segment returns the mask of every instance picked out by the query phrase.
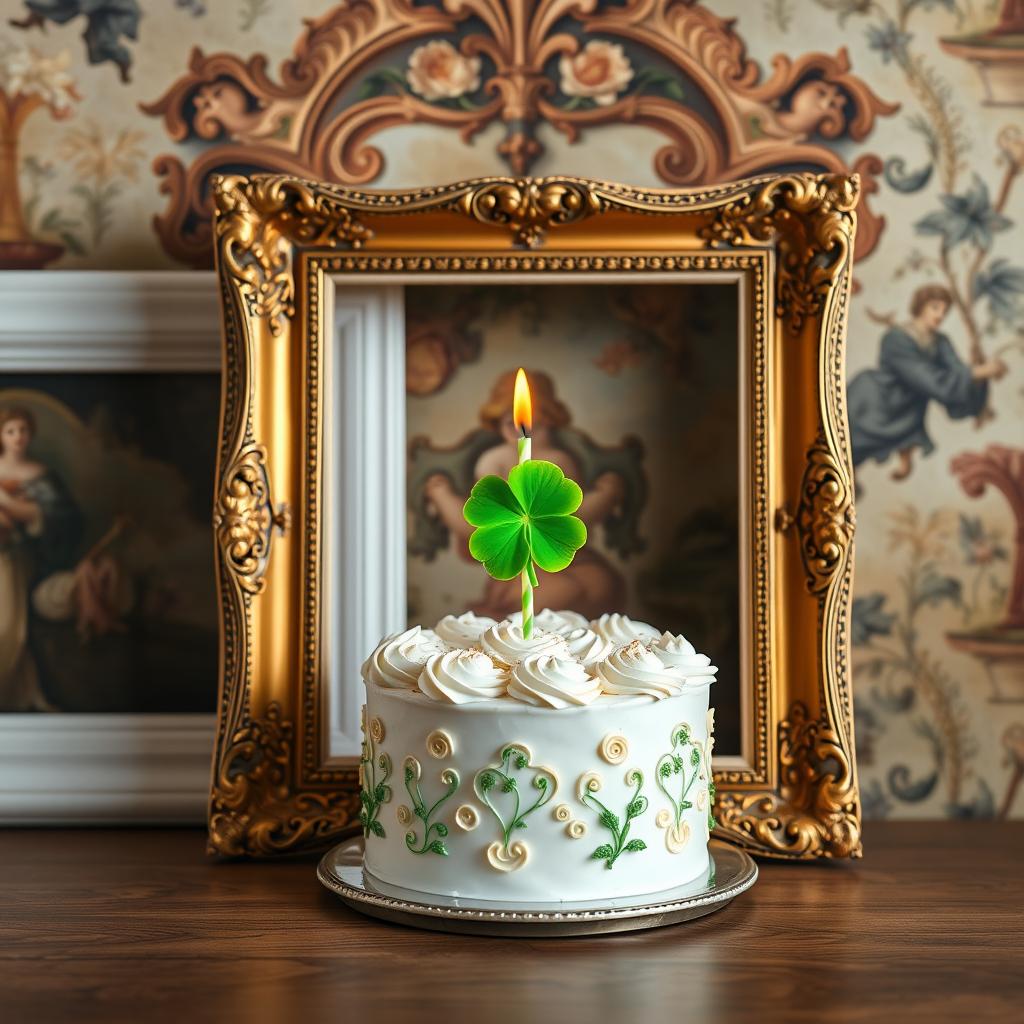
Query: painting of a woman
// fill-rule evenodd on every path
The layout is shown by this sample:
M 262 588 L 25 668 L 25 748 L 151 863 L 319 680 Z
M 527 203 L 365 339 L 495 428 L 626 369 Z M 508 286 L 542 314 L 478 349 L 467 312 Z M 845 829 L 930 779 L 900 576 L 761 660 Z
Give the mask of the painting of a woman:
M 35 419 L 28 408 L 14 407 L 0 411 L 0 709 L 7 711 L 31 711 L 50 710 L 29 645 L 30 600 L 34 584 L 48 573 L 67 566 L 79 538 L 82 517 L 61 479 L 44 464 L 31 458 L 28 451 L 35 431 Z
M 953 295 L 942 285 L 924 285 L 914 292 L 910 306 L 911 319 L 903 324 L 891 324 L 883 336 L 878 368 L 863 370 L 849 382 L 848 399 L 854 466 L 869 460 L 884 462 L 895 453 L 900 461 L 890 476 L 895 480 L 903 480 L 912 472 L 914 452 L 929 455 L 935 448 L 926 428 L 926 414 L 932 402 L 942 405 L 953 420 L 979 415 L 987 404 L 990 380 L 998 380 L 1008 371 L 1005 363 L 999 358 L 969 366 L 960 358 L 947 335 L 939 330 L 953 302 Z
M 554 575 L 540 573 L 539 601 L 550 608 L 572 608 L 592 618 L 618 605 L 626 587 L 621 575 L 593 545 L 579 551 L 569 569 Z M 571 453 L 555 444 L 553 432 L 571 423 L 570 411 L 556 394 L 551 377 L 540 370 L 527 370 L 534 400 L 533 457 L 555 463 L 572 479 L 581 479 L 581 468 Z M 474 467 L 474 481 L 490 473 L 505 477 L 517 461 L 517 433 L 512 417 L 513 370 L 500 374 L 478 416 L 483 427 L 501 436 L 501 442 L 481 453 Z M 471 562 L 467 542 L 472 529 L 461 514 L 468 495 L 457 493 L 448 476 L 437 472 L 425 482 L 425 496 L 448 529 L 457 552 Z M 622 500 L 624 485 L 620 475 L 606 471 L 587 490 L 578 514 L 590 528 L 604 521 Z M 518 609 L 520 601 L 519 580 L 503 581 L 489 579 L 481 597 L 472 605 L 475 613 L 499 619 Z

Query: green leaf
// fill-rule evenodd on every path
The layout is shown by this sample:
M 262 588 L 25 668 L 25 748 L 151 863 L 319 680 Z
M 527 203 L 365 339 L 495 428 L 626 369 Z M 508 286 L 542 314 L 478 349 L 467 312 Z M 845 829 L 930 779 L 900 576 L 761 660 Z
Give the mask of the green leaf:
M 509 777 L 504 780 L 502 787 L 502 792 L 507 793 L 517 791 L 517 784 L 515 779 Z
M 608 844 L 603 844 L 596 849 L 591 855 L 591 859 L 608 859 L 612 857 L 614 853 L 612 846 Z
M 663 778 L 668 778 L 672 773 L 672 766 L 667 760 L 658 767 L 659 775 Z
M 428 850 L 436 854 L 444 856 L 448 856 L 448 851 L 444 843 L 440 840 L 435 840 L 429 845 Z
M 642 814 L 647 808 L 648 802 L 645 797 L 640 797 L 628 804 L 627 811 L 627 819 L 632 819 Z
M 523 753 L 519 752 L 515 759 L 515 764 L 517 768 L 521 770 L 526 768 L 529 762 L 527 757 Z
M 626 851 L 633 852 L 638 852 L 646 849 L 646 843 L 641 839 L 637 838 L 629 841 L 624 848 Z
M 690 760 L 691 762 L 691 766 L 695 767 L 699 765 L 700 761 L 700 753 L 695 747 L 692 752 Z
M 511 469 L 507 482 L 494 475 L 484 477 L 474 485 L 463 511 L 467 522 L 476 528 L 469 540 L 469 551 L 495 579 L 512 579 L 535 564 L 545 571 L 556 572 L 567 567 L 587 537 L 586 525 L 573 514 L 582 503 L 582 490 L 574 481 L 567 479 L 559 467 L 543 460 L 530 460 Z
M 473 487 L 463 510 L 464 517 L 470 525 L 481 527 L 504 523 L 521 523 L 526 510 L 522 506 L 506 480 L 494 475 L 489 475 L 481 478 Z
M 479 788 L 485 793 L 495 786 L 496 779 L 494 774 L 490 772 L 485 772 L 479 779 Z
M 509 580 L 519 576 L 530 561 L 530 540 L 527 526 L 522 521 L 515 523 L 498 523 L 477 528 L 469 538 L 469 550 L 475 560 L 482 562 L 489 575 L 498 580 Z
M 533 520 L 530 525 L 529 540 L 534 562 L 545 572 L 557 572 L 566 568 L 572 561 L 576 551 L 586 543 L 587 537 L 586 525 L 576 516 L 568 515 L 559 517 L 545 516 Z
M 620 822 L 618 816 L 607 810 L 600 813 L 599 820 L 602 825 L 612 831 L 618 833 L 620 826 Z
M 525 513 L 532 518 L 544 516 L 564 516 L 575 512 L 582 503 L 582 491 L 578 484 L 566 477 L 559 466 L 543 460 L 530 460 L 511 469 L 508 479 L 508 487 Z
M 435 827 L 438 835 L 442 838 L 447 836 L 449 831 L 446 825 L 442 823 L 437 823 Z
M 369 826 L 374 835 L 383 838 L 385 837 L 385 831 L 383 826 L 379 820 L 375 819 L 369 822 Z

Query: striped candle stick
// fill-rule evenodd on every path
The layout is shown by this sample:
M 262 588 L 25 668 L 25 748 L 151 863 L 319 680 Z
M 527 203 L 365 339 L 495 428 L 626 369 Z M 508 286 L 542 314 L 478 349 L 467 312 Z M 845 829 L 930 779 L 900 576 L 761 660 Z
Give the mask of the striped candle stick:
M 529 639 L 532 635 L 534 615 L 534 604 L 533 595 L 534 583 L 531 577 L 533 570 L 532 562 L 528 562 L 527 567 L 521 574 L 522 618 L 522 630 L 524 638 Z M 524 425 L 522 435 L 518 441 L 518 461 L 520 465 L 529 460 L 532 455 L 532 439 L 526 434 Z
M 532 458 L 532 441 L 528 433 L 532 426 L 532 401 L 527 378 L 524 369 L 520 367 L 517 372 L 514 386 L 513 407 L 513 422 L 522 435 L 518 441 L 518 463 L 522 465 Z M 538 583 L 531 558 L 521 574 L 522 612 L 522 629 L 524 637 L 529 639 L 532 633 L 534 615 L 533 589 Z

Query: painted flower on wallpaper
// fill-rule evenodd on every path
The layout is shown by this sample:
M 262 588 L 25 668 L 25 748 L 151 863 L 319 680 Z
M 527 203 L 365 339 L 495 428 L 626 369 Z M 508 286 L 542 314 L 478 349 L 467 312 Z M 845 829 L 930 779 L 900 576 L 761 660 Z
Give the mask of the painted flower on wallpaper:
M 134 182 L 137 178 L 139 163 L 146 156 L 141 144 L 144 138 L 143 132 L 122 129 L 112 138 L 107 137 L 102 126 L 94 121 L 88 121 L 84 127 L 71 130 L 64 138 L 57 153 L 72 165 L 79 180 L 69 191 L 82 202 L 85 221 L 89 225 L 93 246 L 98 245 L 113 224 L 116 201 L 121 194 L 124 182 Z
M 71 51 L 65 50 L 49 57 L 32 47 L 27 47 L 8 39 L 0 41 L 0 89 L 12 104 L 20 97 L 25 100 L 32 96 L 48 107 L 56 117 L 66 116 L 71 111 L 72 103 L 80 98 L 75 89 L 75 83 L 68 71 L 71 65 Z
M 988 186 L 979 176 L 975 175 L 971 187 L 963 195 L 945 194 L 939 197 L 944 209 L 929 214 L 917 222 L 916 229 L 921 234 L 941 235 L 944 248 L 951 249 L 963 242 L 971 242 L 984 251 L 990 248 L 995 234 L 1012 226 L 1012 222 L 992 206 Z
M 863 596 L 855 597 L 852 604 L 851 641 L 853 646 L 868 645 L 874 636 L 890 636 L 896 617 L 895 613 L 888 612 L 883 608 L 886 598 L 884 594 L 876 592 Z
M 985 528 L 980 517 L 960 514 L 959 541 L 964 557 L 968 564 L 978 566 L 988 565 L 996 560 L 1006 560 L 1007 552 L 996 532 Z
M 591 40 L 575 55 L 562 57 L 559 64 L 561 91 L 567 96 L 582 99 L 591 99 L 600 106 L 608 106 L 615 102 L 619 94 L 628 87 L 634 75 L 633 68 L 620 45 L 601 40 Z
M 908 61 L 908 46 L 912 39 L 912 35 L 902 30 L 893 21 L 887 21 L 879 26 L 870 26 L 867 31 L 868 44 L 871 49 L 879 52 L 883 63 L 887 64 L 892 61 L 904 66 Z
M 972 304 L 982 299 L 987 299 L 989 315 L 993 321 L 1012 326 L 1020 320 L 1022 312 L 1022 297 L 1024 297 L 1024 269 L 1010 265 L 1005 258 L 994 259 L 987 268 L 982 268 L 975 277 L 971 285 Z
M 481 62 L 479 57 L 467 57 L 459 53 L 449 41 L 434 40 L 415 49 L 410 56 L 406 78 L 411 89 L 428 101 L 455 99 L 472 93 L 479 89 Z

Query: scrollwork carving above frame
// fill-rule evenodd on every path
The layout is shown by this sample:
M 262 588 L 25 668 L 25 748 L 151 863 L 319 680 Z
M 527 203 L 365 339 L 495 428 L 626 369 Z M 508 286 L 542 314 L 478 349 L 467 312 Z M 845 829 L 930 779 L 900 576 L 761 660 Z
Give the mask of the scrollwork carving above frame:
M 746 767 L 716 770 L 716 816 L 723 835 L 762 855 L 798 859 L 858 856 L 860 831 L 847 646 L 854 514 L 840 371 L 859 182 L 836 175 L 787 174 L 698 189 L 644 189 L 574 178 L 488 178 L 416 190 L 378 193 L 279 176 L 222 178 L 218 183 L 215 234 L 225 313 L 226 375 L 215 523 L 219 551 L 224 658 L 210 825 L 211 848 L 223 855 L 267 856 L 327 841 L 353 829 L 358 812 L 357 768 L 325 759 L 321 727 L 321 564 L 332 540 L 325 535 L 322 440 L 328 431 L 323 352 L 330 339 L 330 278 L 415 283 L 421 273 L 452 280 L 578 274 L 615 281 L 726 272 L 739 281 L 756 343 L 748 370 L 751 396 L 750 581 L 754 760 Z M 282 503 L 293 511 L 295 526 L 269 548 Z
M 666 186 L 695 188 L 795 167 L 836 174 L 862 173 L 870 191 L 883 163 L 873 152 L 848 153 L 868 141 L 878 120 L 894 115 L 899 105 L 884 101 L 853 69 L 848 51 L 773 57 L 770 73 L 748 55 L 741 19 L 722 18 L 695 0 L 421 0 L 350 0 L 307 22 L 275 78 L 264 57 L 192 51 L 188 66 L 162 96 L 142 105 L 143 112 L 160 119 L 171 143 L 182 148 L 159 157 L 153 168 L 170 200 L 155 229 L 170 256 L 192 265 L 206 265 L 210 257 L 211 180 L 238 169 L 328 180 L 347 186 L 371 185 L 386 170 L 385 132 L 409 124 L 425 125 L 468 143 L 491 125 L 504 128 L 496 155 L 511 175 L 526 176 L 544 151 L 542 127 L 548 126 L 573 144 L 608 126 L 627 125 L 648 130 L 656 142 L 652 170 Z M 449 66 L 461 68 L 461 94 L 431 88 L 413 68 L 410 50 L 441 46 Z M 611 78 L 599 101 L 572 84 L 577 61 L 593 75 L 599 64 Z M 871 251 L 885 223 L 864 206 L 859 258 Z

